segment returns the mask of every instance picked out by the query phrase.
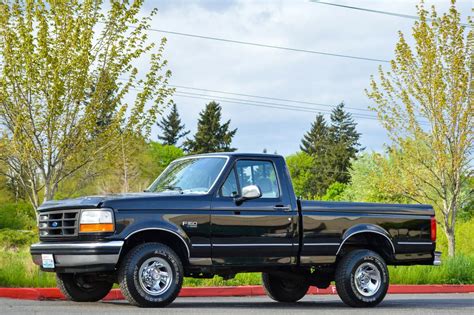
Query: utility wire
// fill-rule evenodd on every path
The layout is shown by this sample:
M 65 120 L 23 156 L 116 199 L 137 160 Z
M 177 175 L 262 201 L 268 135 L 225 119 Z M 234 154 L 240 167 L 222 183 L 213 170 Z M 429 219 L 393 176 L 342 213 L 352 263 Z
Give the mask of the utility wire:
M 419 17 L 415 15 L 411 15 L 393 12 L 384 11 L 365 8 L 332 3 L 316 0 L 311 0 L 309 1 L 317 4 L 321 4 L 351 9 L 373 13 L 381 14 L 399 17 L 412 19 L 416 20 L 419 20 Z M 461 26 L 468 27 L 473 27 L 468 24 L 464 23 L 460 23 Z M 432 21 L 432 19 L 430 18 L 426 18 L 427 21 Z
M 295 48 L 252 42 L 243 41 L 231 39 L 208 36 L 188 33 L 172 31 L 160 29 L 149 28 L 145 30 L 168 34 L 182 36 L 203 39 L 224 42 L 252 46 L 275 49 L 289 51 L 307 53 L 327 56 L 367 61 L 385 63 L 391 62 L 388 60 L 373 58 L 341 54 L 319 51 L 304 49 Z M 128 25 L 132 28 L 136 28 L 134 25 Z
M 307 101 L 279 98 L 264 96 L 248 94 L 231 92 L 219 90 L 208 89 L 192 87 L 187 86 L 179 85 L 168 84 L 169 87 L 173 87 L 179 89 L 192 90 L 206 92 L 222 94 L 239 96 L 255 98 L 276 101 L 292 103 L 318 106 L 325 107 L 334 108 L 338 105 L 312 102 Z M 346 109 L 350 109 L 352 110 L 373 113 L 373 111 L 369 109 L 363 108 L 349 107 L 345 106 Z M 123 78 L 119 78 L 119 80 L 124 81 L 129 81 Z M 249 100 L 249 101 L 257 102 L 253 100 Z M 284 103 L 280 105 L 285 105 Z
M 168 86 L 173 87 L 180 89 L 196 90 L 197 91 L 210 92 L 222 94 L 241 96 L 262 99 L 277 101 L 287 102 L 294 103 L 312 105 L 318 106 L 329 107 L 333 108 L 337 105 L 319 103 L 306 101 L 288 99 L 271 97 L 255 95 L 239 93 L 223 91 L 207 89 L 199 88 L 177 85 L 168 84 Z M 345 108 L 359 111 L 374 112 L 370 109 L 350 107 L 345 106 Z

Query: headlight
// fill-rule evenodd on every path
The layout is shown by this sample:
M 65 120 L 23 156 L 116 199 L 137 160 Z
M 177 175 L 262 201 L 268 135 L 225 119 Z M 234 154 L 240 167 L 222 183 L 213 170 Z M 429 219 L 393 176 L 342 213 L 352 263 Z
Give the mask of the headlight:
M 81 213 L 80 222 L 80 226 L 79 231 L 82 233 L 107 232 L 114 232 L 114 227 L 113 214 L 111 210 L 83 210 Z

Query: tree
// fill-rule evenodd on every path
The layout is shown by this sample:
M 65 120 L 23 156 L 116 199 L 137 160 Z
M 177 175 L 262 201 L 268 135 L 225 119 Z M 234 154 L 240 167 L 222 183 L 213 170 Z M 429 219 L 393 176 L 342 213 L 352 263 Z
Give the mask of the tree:
M 312 123 L 311 128 L 303 137 L 301 141 L 300 149 L 304 152 L 310 155 L 317 156 L 325 156 L 328 151 L 329 143 L 329 130 L 327 124 L 323 115 L 318 113 L 314 122 Z
M 341 103 L 334 108 L 331 114 L 331 125 L 329 128 L 329 147 L 332 172 L 332 179 L 338 182 L 346 184 L 350 181 L 349 169 L 351 164 L 351 160 L 355 160 L 358 152 L 360 151 L 360 143 L 358 142 L 361 134 L 357 132 L 356 128 L 357 124 L 353 120 L 352 115 L 344 110 L 344 103 Z
M 178 112 L 176 104 L 173 104 L 170 113 L 159 122 L 156 124 L 163 130 L 163 134 L 158 136 L 158 139 L 161 140 L 164 145 L 176 145 L 179 140 L 190 133 L 190 131 L 185 131 L 185 125 L 181 124 L 181 120 Z
M 231 147 L 232 140 L 238 129 L 229 130 L 230 120 L 223 124 L 221 124 L 221 106 L 213 101 L 206 105 L 205 109 L 201 112 L 198 121 L 197 131 L 193 139 L 187 139 L 184 144 L 187 152 L 195 154 L 196 153 L 220 152 L 227 151 L 235 151 L 236 149 Z
M 312 156 L 304 152 L 299 152 L 297 153 L 286 157 L 286 161 L 291 177 L 295 193 L 297 196 L 302 197 L 306 199 L 311 199 L 315 196 L 314 185 L 313 187 L 314 182 L 313 177 L 314 179 L 313 166 L 314 162 Z
M 0 157 L 8 166 L 9 171 L 16 175 L 34 207 L 38 207 L 41 201 L 53 198 L 60 182 L 90 163 L 119 149 L 122 135 L 148 135 L 159 112 L 159 107 L 167 102 L 173 91 L 166 86 L 171 73 L 165 69 L 167 62 L 161 59 L 166 39 L 161 40 L 158 49 L 148 41 L 147 32 L 151 16 L 140 18 L 141 0 L 124 3 L 113 1 L 106 12 L 97 1 L 45 1 L 25 2 L 21 0 L 13 2 L 0 2 L 0 122 L 1 126 Z M 143 79 L 137 79 L 138 73 L 135 61 L 146 53 L 151 53 L 147 71 Z M 128 104 L 130 89 L 138 85 L 143 88 Z
M 441 16 L 437 15 L 434 6 L 430 14 L 421 4 L 418 8 L 419 21 L 415 21 L 413 29 L 414 47 L 410 46 L 401 32 L 395 50 L 395 59 L 391 61 L 390 71 L 384 71 L 380 66 L 378 82 L 372 76 L 370 88 L 366 93 L 377 105 L 374 109 L 392 141 L 391 152 L 393 161 L 392 178 L 398 179 L 392 181 L 391 190 L 401 193 L 415 201 L 432 204 L 438 212 L 441 225 L 448 239 L 448 252 L 450 256 L 455 256 L 455 238 L 456 214 L 463 202 L 462 188 L 469 172 L 473 145 L 473 79 L 472 74 L 474 58 L 472 41 L 474 36 L 472 27 L 466 36 L 464 27 L 460 25 L 460 16 L 453 1 L 449 11 Z

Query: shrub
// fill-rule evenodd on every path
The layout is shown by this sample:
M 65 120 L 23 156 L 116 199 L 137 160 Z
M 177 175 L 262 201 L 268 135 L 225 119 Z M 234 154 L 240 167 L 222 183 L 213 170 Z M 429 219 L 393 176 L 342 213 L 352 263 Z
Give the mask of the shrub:
M 35 212 L 32 206 L 26 203 L 8 203 L 6 204 L 0 205 L 0 229 L 7 228 L 15 230 L 32 230 L 35 228 L 36 224 Z

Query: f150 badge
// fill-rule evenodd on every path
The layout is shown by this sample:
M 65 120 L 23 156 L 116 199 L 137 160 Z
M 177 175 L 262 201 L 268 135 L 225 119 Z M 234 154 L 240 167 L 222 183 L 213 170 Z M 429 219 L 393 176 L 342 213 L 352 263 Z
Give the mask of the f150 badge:
M 183 221 L 182 224 L 182 226 L 189 228 L 197 228 L 197 224 L 198 225 L 196 221 Z

